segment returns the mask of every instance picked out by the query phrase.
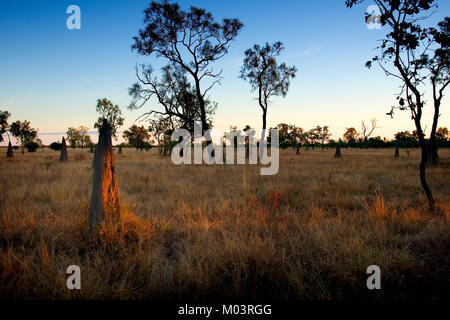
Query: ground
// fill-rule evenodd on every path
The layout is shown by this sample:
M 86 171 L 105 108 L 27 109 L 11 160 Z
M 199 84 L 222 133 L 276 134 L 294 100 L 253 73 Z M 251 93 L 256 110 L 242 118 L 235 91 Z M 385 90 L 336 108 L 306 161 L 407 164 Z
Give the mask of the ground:
M 92 179 L 92 154 L 85 150 L 69 150 L 69 162 L 60 164 L 58 152 L 42 149 L 34 153 L 15 152 L 14 159 L 0 158 L 0 298 L 31 299 L 213 299 L 265 298 L 286 299 L 368 299 L 441 298 L 450 296 L 450 150 L 440 150 L 440 163 L 428 168 L 428 179 L 438 203 L 438 214 L 430 215 L 419 181 L 419 149 L 400 150 L 400 159 L 394 159 L 394 149 L 372 150 L 342 149 L 342 159 L 334 159 L 334 150 L 302 150 L 298 156 L 293 150 L 281 150 L 279 174 L 272 176 L 261 176 L 257 165 L 173 165 L 169 157 L 163 157 L 154 149 L 148 152 L 125 148 L 122 155 L 115 153 L 122 209 L 122 222 L 105 224 L 99 235 L 93 238 L 87 235 L 87 218 Z M 66 269 L 70 264 L 81 267 L 81 290 L 68 290 L 66 286 Z M 381 290 L 368 290 L 366 268 L 377 264 L 381 269 Z

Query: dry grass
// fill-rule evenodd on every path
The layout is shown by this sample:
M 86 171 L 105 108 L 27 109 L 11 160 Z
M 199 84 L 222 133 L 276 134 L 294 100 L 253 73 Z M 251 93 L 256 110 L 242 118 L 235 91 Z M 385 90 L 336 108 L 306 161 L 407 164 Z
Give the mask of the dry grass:
M 106 222 L 97 238 L 89 239 L 86 234 L 88 209 L 92 175 L 92 154 L 79 150 L 69 150 L 69 163 L 59 163 L 57 153 L 48 150 L 22 155 L 17 152 L 12 160 L 0 158 L 0 297 L 23 299 L 95 299 L 178 298 L 219 299 L 223 298 L 332 299 L 361 298 L 371 299 L 434 298 L 449 297 L 450 290 L 450 150 L 441 150 L 441 163 L 429 169 L 429 180 L 442 213 L 438 216 L 428 215 L 418 177 L 418 150 L 411 150 L 409 156 L 404 152 L 399 160 L 394 160 L 394 150 L 343 150 L 342 160 L 333 159 L 334 150 L 303 151 L 298 157 L 292 150 L 282 151 L 279 174 L 275 176 L 260 176 L 258 167 L 238 165 L 232 166 L 173 166 L 169 157 L 160 157 L 156 151 L 140 152 L 125 149 L 123 155 L 115 155 L 122 205 L 121 224 Z M 373 264 L 380 265 L 382 272 L 382 290 L 370 291 L 366 288 L 366 267 Z M 81 266 L 82 289 L 70 291 L 66 287 L 66 267 L 73 264 Z

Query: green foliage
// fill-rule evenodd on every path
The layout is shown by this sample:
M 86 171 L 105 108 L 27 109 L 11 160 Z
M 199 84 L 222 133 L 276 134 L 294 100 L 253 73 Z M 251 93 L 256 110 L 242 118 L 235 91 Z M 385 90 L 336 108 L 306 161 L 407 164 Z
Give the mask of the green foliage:
M 124 131 L 123 134 L 123 138 L 127 141 L 128 145 L 129 145 L 138 149 L 142 149 L 143 148 L 145 143 L 148 143 L 149 135 L 148 131 L 144 126 L 138 127 L 137 125 L 133 124 L 129 129 Z
M 29 142 L 34 142 L 37 138 L 37 129 L 31 128 L 30 123 L 30 122 L 26 120 L 22 122 L 18 120 L 18 121 L 12 123 L 10 127 L 10 131 L 13 136 L 20 141 L 21 145 L 24 146 Z
M 7 133 L 9 128 L 8 119 L 9 118 L 11 114 L 7 111 L 4 111 L 0 110 L 0 141 L 1 143 L 4 139 L 3 138 L 3 134 Z
M 81 126 L 77 128 L 71 127 L 69 127 L 67 131 L 67 140 L 69 144 L 70 147 L 72 148 L 81 147 L 79 148 L 89 147 L 92 143 L 91 139 L 88 133 L 89 128 L 82 126 Z
M 100 114 L 100 116 L 94 126 L 96 128 L 100 131 L 103 123 L 103 119 L 106 119 L 111 127 L 111 135 L 117 140 L 116 132 L 119 127 L 123 125 L 124 118 L 122 117 L 122 113 L 119 106 L 113 104 L 109 99 L 104 98 L 104 99 L 97 99 L 96 111 Z

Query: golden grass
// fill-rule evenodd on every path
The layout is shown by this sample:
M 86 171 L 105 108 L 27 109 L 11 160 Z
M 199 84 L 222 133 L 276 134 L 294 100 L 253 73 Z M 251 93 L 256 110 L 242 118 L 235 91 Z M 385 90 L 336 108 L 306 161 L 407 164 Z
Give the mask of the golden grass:
M 424 196 L 418 180 L 418 150 L 410 150 L 409 156 L 404 152 L 398 160 L 393 159 L 394 150 L 343 150 L 343 159 L 334 159 L 334 150 L 303 151 L 299 156 L 289 149 L 281 152 L 279 173 L 275 176 L 260 176 L 258 166 L 233 165 L 174 166 L 168 157 L 161 157 L 156 150 L 140 152 L 124 149 L 123 155 L 115 154 L 122 208 L 120 223 L 106 221 L 95 239 L 87 236 L 87 217 L 92 176 L 92 155 L 85 150 L 70 150 L 68 163 L 58 163 L 58 153 L 47 150 L 22 155 L 17 152 L 12 160 L 0 158 L 0 297 L 23 299 L 181 299 L 185 298 L 210 299 L 268 298 L 335 299 L 357 298 L 374 299 L 397 299 L 417 297 L 438 298 L 450 295 L 450 150 L 440 150 L 440 163 L 428 169 L 429 182 L 440 207 L 440 215 L 432 216 L 428 213 Z M 366 268 L 373 264 L 380 266 L 382 273 L 382 290 L 371 291 L 366 288 Z M 81 290 L 67 290 L 65 269 L 73 263 L 81 267 Z

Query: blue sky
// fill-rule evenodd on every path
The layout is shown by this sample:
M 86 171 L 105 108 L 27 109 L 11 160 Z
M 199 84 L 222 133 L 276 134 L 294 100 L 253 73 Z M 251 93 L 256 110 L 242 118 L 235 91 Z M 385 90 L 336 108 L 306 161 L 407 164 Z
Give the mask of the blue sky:
M 413 130 L 414 126 L 407 112 L 397 113 L 394 119 L 384 115 L 395 101 L 398 85 L 395 79 L 386 77 L 379 68 L 365 69 L 364 64 L 374 53 L 373 49 L 386 30 L 369 30 L 364 23 L 364 11 L 373 3 L 369 0 L 352 9 L 347 9 L 343 0 L 324 0 L 308 1 L 292 0 L 278 1 L 270 0 L 186 1 L 177 1 L 184 9 L 192 5 L 207 9 L 218 19 L 238 17 L 244 24 L 244 28 L 224 58 L 215 64 L 216 70 L 224 69 L 222 84 L 211 91 L 211 99 L 219 103 L 214 123 L 217 129 L 226 130 L 232 124 L 241 128 L 248 124 L 256 128 L 261 127 L 261 112 L 249 85 L 238 77 L 245 50 L 256 43 L 282 41 L 286 48 L 279 60 L 298 67 L 297 77 L 293 80 L 287 98 L 274 98 L 268 113 L 268 126 L 274 126 L 282 121 L 309 129 L 318 125 L 328 125 L 335 138 L 341 136 L 347 127 L 361 128 L 361 120 L 378 119 L 380 128 L 374 134 L 391 138 L 396 131 Z M 148 105 L 143 110 L 129 111 L 126 107 L 130 101 L 127 90 L 135 80 L 135 63 L 152 62 L 156 68 L 164 62 L 153 58 L 141 57 L 131 51 L 132 38 L 142 26 L 143 10 L 151 2 L 139 0 L 131 1 L 120 0 L 100 1 L 96 0 L 46 1 L 1 0 L 0 8 L 0 109 L 8 109 L 12 114 L 11 120 L 28 120 L 43 133 L 65 132 L 69 126 L 87 126 L 92 130 L 97 116 L 95 109 L 96 99 L 106 97 L 121 106 L 126 120 L 121 130 L 128 128 L 144 112 L 157 104 Z M 66 8 L 73 3 L 81 8 L 81 30 L 67 30 L 66 25 Z M 430 18 L 430 23 L 435 23 L 450 13 L 450 1 L 438 1 L 439 11 Z M 440 124 L 450 126 L 449 99 L 444 97 Z M 431 127 L 431 103 L 424 117 L 425 126 Z M 60 136 L 42 135 L 44 142 L 57 141 Z

